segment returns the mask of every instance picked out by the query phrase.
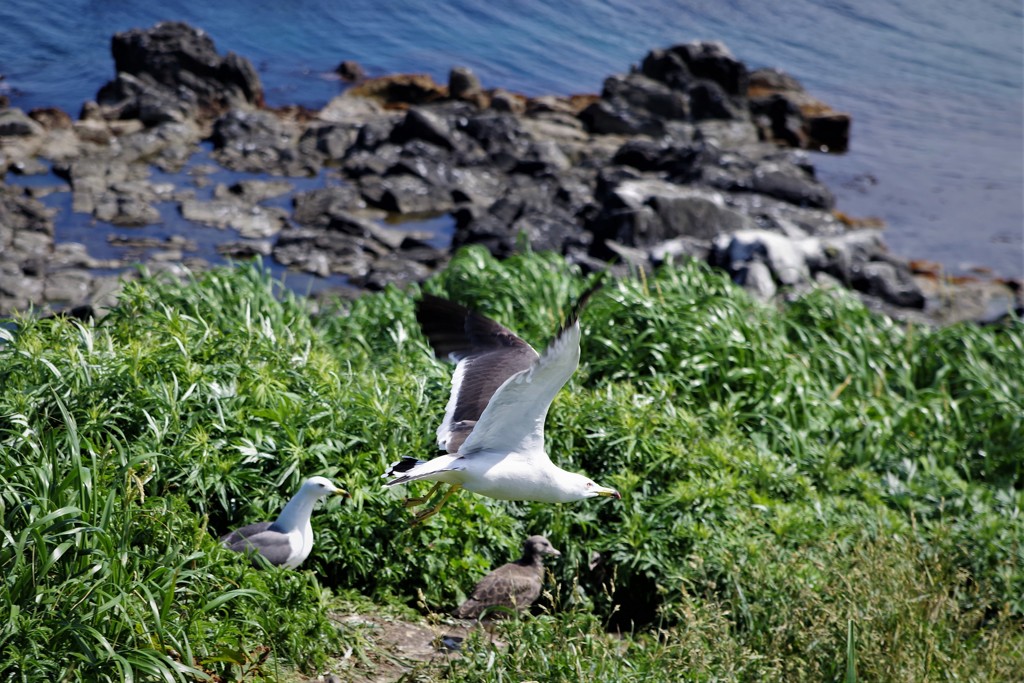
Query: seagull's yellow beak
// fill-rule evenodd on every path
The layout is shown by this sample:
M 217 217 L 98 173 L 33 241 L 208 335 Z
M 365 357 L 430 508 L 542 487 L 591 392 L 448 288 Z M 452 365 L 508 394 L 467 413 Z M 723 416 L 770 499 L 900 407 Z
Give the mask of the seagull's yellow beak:
M 336 488 L 332 493 L 332 495 L 337 496 L 342 496 L 345 498 L 349 498 L 350 496 L 349 492 L 345 490 L 340 488 Z
M 621 494 L 617 490 L 607 487 L 598 486 L 593 489 L 596 495 L 604 497 L 613 497 L 617 499 L 621 500 Z

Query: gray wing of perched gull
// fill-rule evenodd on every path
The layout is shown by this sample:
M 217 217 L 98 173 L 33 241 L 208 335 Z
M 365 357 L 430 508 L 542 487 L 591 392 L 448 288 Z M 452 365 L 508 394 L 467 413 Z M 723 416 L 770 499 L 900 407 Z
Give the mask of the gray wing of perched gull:
M 600 280 L 580 297 L 575 308 L 542 356 L 508 329 L 476 312 L 439 297 L 424 295 L 417 305 L 417 319 L 437 356 L 456 361 L 451 395 L 437 434 L 438 446 L 448 452 L 427 462 L 408 457 L 391 464 L 384 473 L 388 487 L 418 480 L 431 480 L 439 483 L 425 496 L 408 500 L 408 506 L 426 502 L 441 483 L 452 486 L 437 505 L 416 515 L 417 523 L 436 513 L 459 487 L 497 499 L 566 502 L 597 496 L 621 497 L 616 490 L 598 485 L 586 476 L 565 471 L 552 463 L 544 448 L 544 424 L 551 401 L 576 370 L 580 354 L 579 313 L 591 295 L 600 287 Z
M 504 565 L 493 571 L 478 582 L 469 598 L 452 613 L 455 617 L 466 619 L 477 619 L 485 615 L 500 616 L 503 610 L 525 611 L 541 594 L 544 576 L 543 555 L 561 556 L 560 552 L 554 548 L 544 536 L 531 536 L 524 542 L 523 555 L 519 560 Z
M 221 537 L 220 542 L 229 549 L 238 552 L 259 554 L 274 565 L 296 568 L 307 558 L 313 547 L 313 534 L 311 522 L 311 513 L 316 503 L 320 498 L 330 495 L 347 495 L 346 491 L 337 487 L 324 477 L 311 477 L 305 481 L 274 522 L 262 522 L 246 525 Z
M 274 565 L 285 565 L 294 555 L 293 543 L 288 532 L 270 522 L 261 522 L 242 527 L 220 538 L 222 544 L 229 549 L 238 552 L 257 552 Z

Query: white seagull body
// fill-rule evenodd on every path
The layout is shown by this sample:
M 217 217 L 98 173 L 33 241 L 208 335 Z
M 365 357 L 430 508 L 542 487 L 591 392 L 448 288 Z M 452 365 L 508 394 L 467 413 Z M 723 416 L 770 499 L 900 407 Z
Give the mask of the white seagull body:
M 298 567 L 310 554 L 314 541 L 311 519 L 312 510 L 319 499 L 329 495 L 347 495 L 343 489 L 338 488 L 325 478 L 317 476 L 305 480 L 299 490 L 287 504 L 274 522 L 261 522 L 248 525 L 223 536 L 220 540 L 225 547 L 238 552 L 260 554 L 272 564 L 292 568 Z
M 582 295 L 572 315 L 543 355 L 498 323 L 450 301 L 426 294 L 417 305 L 417 319 L 436 354 L 458 362 L 452 380 L 452 391 L 437 436 L 438 446 L 448 453 L 425 462 L 408 457 L 391 465 L 385 473 L 387 487 L 418 480 L 429 480 L 453 486 L 437 506 L 417 516 L 418 522 L 435 513 L 452 493 L 460 488 L 497 499 L 562 503 L 598 496 L 621 497 L 614 489 L 600 486 L 584 475 L 568 472 L 554 465 L 544 448 L 544 424 L 550 403 L 577 368 L 580 355 L 579 311 L 597 286 Z M 409 501 L 414 504 L 425 502 L 433 490 L 424 497 Z

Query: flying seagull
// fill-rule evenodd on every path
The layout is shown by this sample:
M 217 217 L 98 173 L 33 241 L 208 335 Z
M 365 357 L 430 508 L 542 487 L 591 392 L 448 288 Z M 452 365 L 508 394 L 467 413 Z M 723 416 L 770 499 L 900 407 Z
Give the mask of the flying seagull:
M 535 535 L 525 539 L 523 546 L 523 554 L 521 558 L 497 568 L 478 582 L 469 598 L 452 613 L 455 617 L 463 619 L 476 619 L 489 610 L 496 607 L 524 612 L 540 596 L 543 584 L 544 574 L 543 556 L 548 555 L 561 556 L 560 552 L 554 548 L 545 536 Z
M 581 296 L 570 316 L 543 355 L 506 328 L 484 316 L 448 300 L 427 294 L 417 303 L 417 320 L 437 356 L 456 361 L 451 394 L 443 419 L 437 431 L 437 444 L 447 453 L 424 462 L 408 456 L 390 465 L 384 475 L 386 488 L 422 479 L 437 482 L 424 497 L 408 499 L 407 506 L 425 504 L 443 483 L 451 486 L 435 506 L 419 511 L 413 523 L 418 523 L 437 513 L 452 494 L 461 488 L 496 499 L 563 503 L 599 496 L 622 497 L 616 490 L 598 485 L 586 475 L 568 472 L 553 464 L 544 448 L 544 426 L 546 415 L 553 398 L 577 368 L 580 354 L 579 314 L 589 297 L 600 287 L 600 281 Z
M 314 506 L 320 498 L 330 495 L 348 495 L 346 491 L 337 487 L 325 477 L 315 476 L 305 480 L 299 490 L 287 504 L 274 522 L 261 522 L 247 525 L 221 537 L 220 542 L 230 550 L 247 553 L 258 553 L 272 564 L 296 568 L 306 559 L 312 550 L 314 539 L 310 518 Z

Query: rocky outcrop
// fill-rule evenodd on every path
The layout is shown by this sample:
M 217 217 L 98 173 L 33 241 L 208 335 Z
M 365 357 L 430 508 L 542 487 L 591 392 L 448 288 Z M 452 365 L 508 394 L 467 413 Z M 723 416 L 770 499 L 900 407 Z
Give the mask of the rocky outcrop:
M 786 73 L 773 69 L 760 69 L 750 74 L 748 89 L 750 109 L 762 138 L 790 146 L 829 152 L 843 152 L 849 147 L 850 123 L 849 115 L 837 111 L 810 95 L 796 79 Z
M 255 69 L 248 60 L 230 52 L 223 56 L 217 53 L 212 39 L 202 31 L 180 22 L 162 22 L 149 29 L 135 29 L 114 35 L 111 46 L 117 77 L 101 88 L 96 98 L 104 117 L 110 119 L 137 119 L 148 125 L 214 117 L 235 108 L 261 105 L 263 100 L 262 86 Z
M 690 43 L 652 51 L 631 72 L 608 77 L 600 95 L 530 98 L 483 86 L 471 70 L 455 67 L 445 87 L 420 74 L 364 79 L 318 111 L 262 108 L 260 84 L 249 62 L 235 55 L 220 56 L 208 36 L 184 24 L 164 23 L 115 35 L 113 49 L 118 75 L 74 121 L 53 111 L 0 110 L 0 167 L 14 173 L 54 174 L 54 185 L 0 186 L 0 306 L 4 313 L 34 305 L 53 308 L 98 302 L 107 292 L 93 268 L 126 269 L 140 258 L 153 268 L 185 262 L 192 268 L 205 266 L 187 226 L 204 226 L 222 235 L 211 258 L 260 256 L 345 286 L 370 289 L 422 280 L 444 265 L 452 248 L 478 243 L 502 258 L 524 247 L 556 251 L 586 268 L 603 268 L 611 258 L 646 269 L 673 259 L 700 258 L 723 268 L 757 296 L 774 297 L 822 282 L 850 288 L 896 314 L 926 318 L 936 309 L 934 290 L 906 263 L 888 253 L 878 231 L 849 229 L 845 217 L 835 213 L 832 193 L 817 180 L 807 149 L 845 148 L 849 121 L 814 100 L 786 73 L 749 70 L 720 43 Z M 83 245 L 55 244 L 52 213 L 33 196 L 69 191 L 71 208 L 112 229 L 183 224 L 176 234 L 115 234 L 106 241 L 124 256 L 120 262 L 90 260 Z M 226 182 L 207 180 L 213 174 L 235 178 Z

